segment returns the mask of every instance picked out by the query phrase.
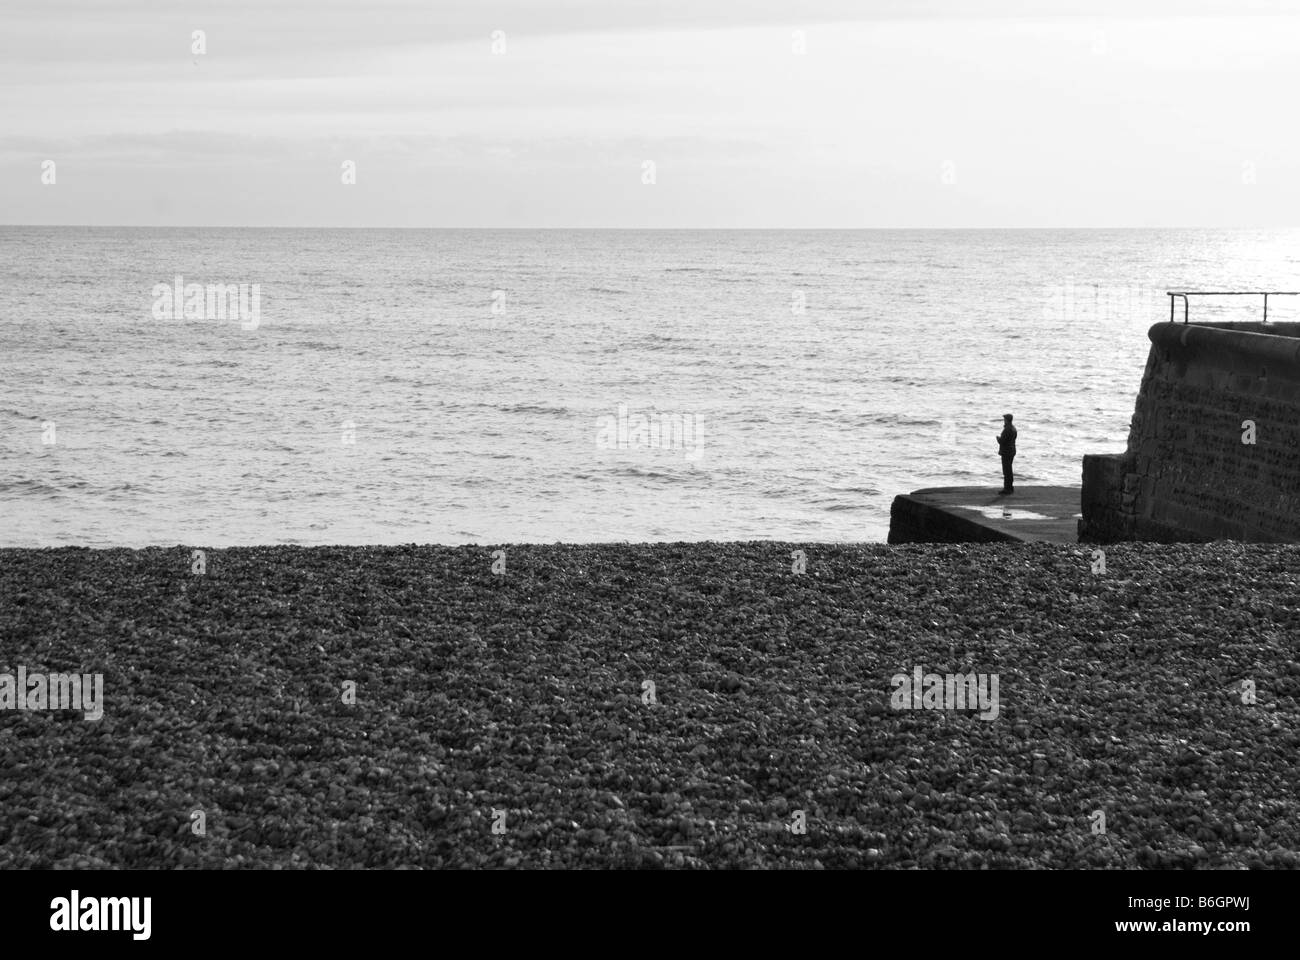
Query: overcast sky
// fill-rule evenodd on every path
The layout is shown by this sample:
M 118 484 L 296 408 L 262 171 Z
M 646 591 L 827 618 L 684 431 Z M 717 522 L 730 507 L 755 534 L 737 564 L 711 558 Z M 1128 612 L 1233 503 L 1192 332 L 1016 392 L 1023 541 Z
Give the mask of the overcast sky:
M 0 0 L 0 223 L 343 226 L 878 227 L 920 226 L 1300 226 L 1300 2 L 1096 0 L 1086 3 L 1008 0 L 648 0 L 224 0 L 218 3 Z M 343 184 L 343 162 L 355 162 L 356 184 Z M 42 183 L 43 162 L 54 161 L 54 184 Z M 206 52 L 193 54 L 195 30 L 205 33 Z M 504 52 L 494 52 L 494 30 L 504 33 Z

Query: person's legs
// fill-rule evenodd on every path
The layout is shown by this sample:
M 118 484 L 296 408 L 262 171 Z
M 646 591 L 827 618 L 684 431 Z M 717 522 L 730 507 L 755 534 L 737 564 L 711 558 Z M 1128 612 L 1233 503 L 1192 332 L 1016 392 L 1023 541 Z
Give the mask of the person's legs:
M 1002 463 L 1004 478 L 1003 492 L 1013 492 L 1013 473 L 1012 466 L 1013 456 L 1002 456 Z

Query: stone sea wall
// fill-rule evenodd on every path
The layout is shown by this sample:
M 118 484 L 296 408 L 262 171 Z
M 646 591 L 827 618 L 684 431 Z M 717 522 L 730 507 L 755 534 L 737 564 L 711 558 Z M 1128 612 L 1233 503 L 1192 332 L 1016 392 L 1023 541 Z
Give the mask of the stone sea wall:
M 1127 540 L 1191 542 L 1225 539 L 1261 542 L 1300 542 L 1300 323 L 1208 324 L 1157 323 L 1147 332 L 1152 344 L 1132 419 L 1127 449 L 1121 454 L 1084 456 L 1080 540 L 1101 543 Z

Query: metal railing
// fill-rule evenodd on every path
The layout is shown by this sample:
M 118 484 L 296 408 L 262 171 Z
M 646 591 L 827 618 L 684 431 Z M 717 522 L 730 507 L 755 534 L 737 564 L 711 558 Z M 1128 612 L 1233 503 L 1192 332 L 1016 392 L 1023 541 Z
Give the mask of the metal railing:
M 1193 295 L 1200 296 L 1263 296 L 1263 322 L 1268 322 L 1268 297 L 1273 296 L 1300 296 L 1300 291 L 1185 291 L 1183 292 L 1166 292 L 1170 299 L 1170 322 L 1175 322 L 1175 298 L 1182 297 L 1184 305 L 1184 323 L 1188 323 L 1188 297 Z

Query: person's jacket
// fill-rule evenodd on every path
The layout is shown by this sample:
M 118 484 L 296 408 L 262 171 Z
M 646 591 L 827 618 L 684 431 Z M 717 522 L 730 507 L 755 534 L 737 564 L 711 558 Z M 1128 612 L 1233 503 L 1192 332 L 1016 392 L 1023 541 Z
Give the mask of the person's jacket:
M 1014 456 L 1016 453 L 1016 443 L 1017 431 L 1014 426 L 1007 426 L 997 438 L 998 442 L 999 452 L 1000 456 Z

